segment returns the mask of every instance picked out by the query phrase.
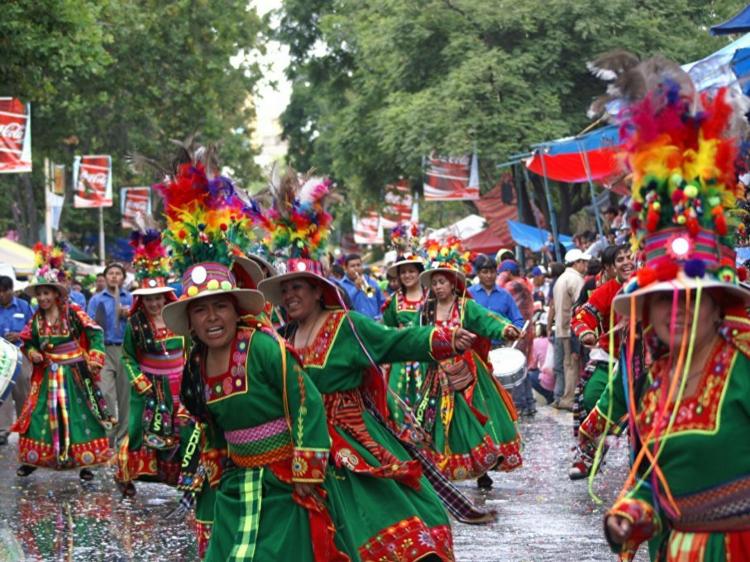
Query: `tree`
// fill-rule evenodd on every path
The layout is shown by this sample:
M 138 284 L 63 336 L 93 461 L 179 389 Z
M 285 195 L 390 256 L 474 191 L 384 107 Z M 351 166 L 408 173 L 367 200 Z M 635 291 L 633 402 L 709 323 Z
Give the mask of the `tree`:
M 731 15 L 744 4 L 738 1 L 669 0 L 638 1 L 628 0 L 426 0 L 326 1 L 285 0 L 279 38 L 290 46 L 292 62 L 288 73 L 294 84 L 291 102 L 282 120 L 292 162 L 301 168 L 314 167 L 330 171 L 350 192 L 375 199 L 383 185 L 399 175 L 421 177 L 421 157 L 433 150 L 449 154 L 464 154 L 478 149 L 485 185 L 492 186 L 499 174 L 494 166 L 534 144 L 578 132 L 588 125 L 585 111 L 592 98 L 604 91 L 604 84 L 589 74 L 584 63 L 603 51 L 623 46 L 643 56 L 659 52 L 682 62 L 704 57 L 727 41 L 709 36 L 706 27 Z M 572 215 L 587 199 L 570 195 L 578 189 L 559 187 L 560 209 Z
M 181 139 L 200 131 L 200 141 L 220 143 L 223 163 L 231 167 L 234 176 L 244 183 L 259 177 L 250 140 L 254 109 L 250 99 L 261 71 L 252 60 L 241 55 L 263 48 L 264 23 L 244 0 L 228 0 L 220 3 L 207 0 L 133 0 L 111 1 L 98 2 L 92 18 L 85 21 L 84 31 L 103 38 L 102 67 L 97 72 L 71 71 L 71 79 L 59 84 L 56 97 L 38 97 L 35 90 L 18 91 L 14 94 L 32 102 L 35 169 L 44 155 L 69 164 L 74 154 L 112 154 L 115 192 L 121 186 L 150 184 L 159 178 L 152 173 L 138 174 L 126 165 L 126 153 L 137 151 L 167 163 L 176 148 L 168 139 Z M 78 241 L 87 234 L 95 234 L 98 229 L 96 213 L 86 209 L 76 210 L 69 203 L 63 211 L 63 227 Z M 117 192 L 114 209 L 105 213 L 107 234 L 120 233 Z M 48 1 L 47 10 L 64 12 L 71 1 Z M 38 187 L 41 179 L 34 174 L 34 183 Z

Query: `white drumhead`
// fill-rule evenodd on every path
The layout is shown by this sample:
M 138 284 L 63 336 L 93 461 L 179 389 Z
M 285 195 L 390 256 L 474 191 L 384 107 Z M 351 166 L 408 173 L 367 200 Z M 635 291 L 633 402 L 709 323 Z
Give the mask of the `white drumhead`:
M 499 348 L 489 352 L 489 360 L 492 365 L 494 376 L 500 376 L 515 373 L 524 369 L 526 365 L 526 358 L 524 353 L 517 349 L 513 348 Z

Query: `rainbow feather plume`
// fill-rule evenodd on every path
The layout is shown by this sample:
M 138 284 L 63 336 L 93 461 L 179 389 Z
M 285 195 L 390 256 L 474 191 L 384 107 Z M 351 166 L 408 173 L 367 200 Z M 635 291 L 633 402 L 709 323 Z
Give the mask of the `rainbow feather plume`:
M 472 262 L 476 256 L 476 253 L 464 250 L 461 240 L 457 237 L 452 235 L 442 241 L 435 239 L 428 239 L 424 245 L 429 262 L 429 269 L 446 268 L 469 275 L 473 272 Z
M 51 245 L 45 245 L 40 242 L 34 245 L 33 249 L 34 253 L 34 265 L 35 263 L 34 283 L 52 282 L 57 283 L 63 283 L 70 278 L 69 274 L 65 269 L 65 261 L 67 256 L 65 247 L 61 244 Z
M 131 235 L 129 244 L 134 248 L 133 264 L 136 278 L 139 282 L 152 278 L 162 278 L 167 279 L 170 275 L 170 262 L 166 248 L 162 245 L 161 232 L 154 229 L 149 229 L 144 232 L 134 231 Z

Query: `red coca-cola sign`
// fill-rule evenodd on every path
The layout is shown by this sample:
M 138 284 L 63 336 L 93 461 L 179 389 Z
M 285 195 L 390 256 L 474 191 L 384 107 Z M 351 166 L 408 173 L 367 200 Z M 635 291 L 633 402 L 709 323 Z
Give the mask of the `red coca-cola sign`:
M 144 216 L 150 215 L 150 187 L 134 187 L 132 188 L 122 188 L 120 197 L 123 228 L 137 229 L 136 220 L 139 215 Z
M 7 98 L 0 97 L 0 173 L 23 173 L 31 171 L 31 150 L 29 106 L 16 98 Z
M 77 158 L 74 165 L 75 185 L 74 208 L 112 207 L 111 157 L 107 155 L 89 155 Z

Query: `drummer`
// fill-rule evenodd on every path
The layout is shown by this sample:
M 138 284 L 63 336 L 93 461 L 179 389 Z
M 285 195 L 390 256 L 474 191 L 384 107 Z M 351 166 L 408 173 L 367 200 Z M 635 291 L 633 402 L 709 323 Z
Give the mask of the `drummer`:
M 420 275 L 421 284 L 429 292 L 421 313 L 420 324 L 463 328 L 482 336 L 473 347 L 455 359 L 427 366 L 422 387 L 418 395 L 415 410 L 417 419 L 430 435 L 436 462 L 445 476 L 453 480 L 478 479 L 478 486 L 485 489 L 492 488 L 492 480 L 486 473 L 492 470 L 512 470 L 521 466 L 520 439 L 515 423 L 517 416 L 510 396 L 494 379 L 486 362 L 490 339 L 512 341 L 519 337 L 520 331 L 508 319 L 477 304 L 467 292 L 465 272 L 471 268 L 457 238 L 441 243 L 427 240 L 426 245 L 430 261 L 429 268 Z

